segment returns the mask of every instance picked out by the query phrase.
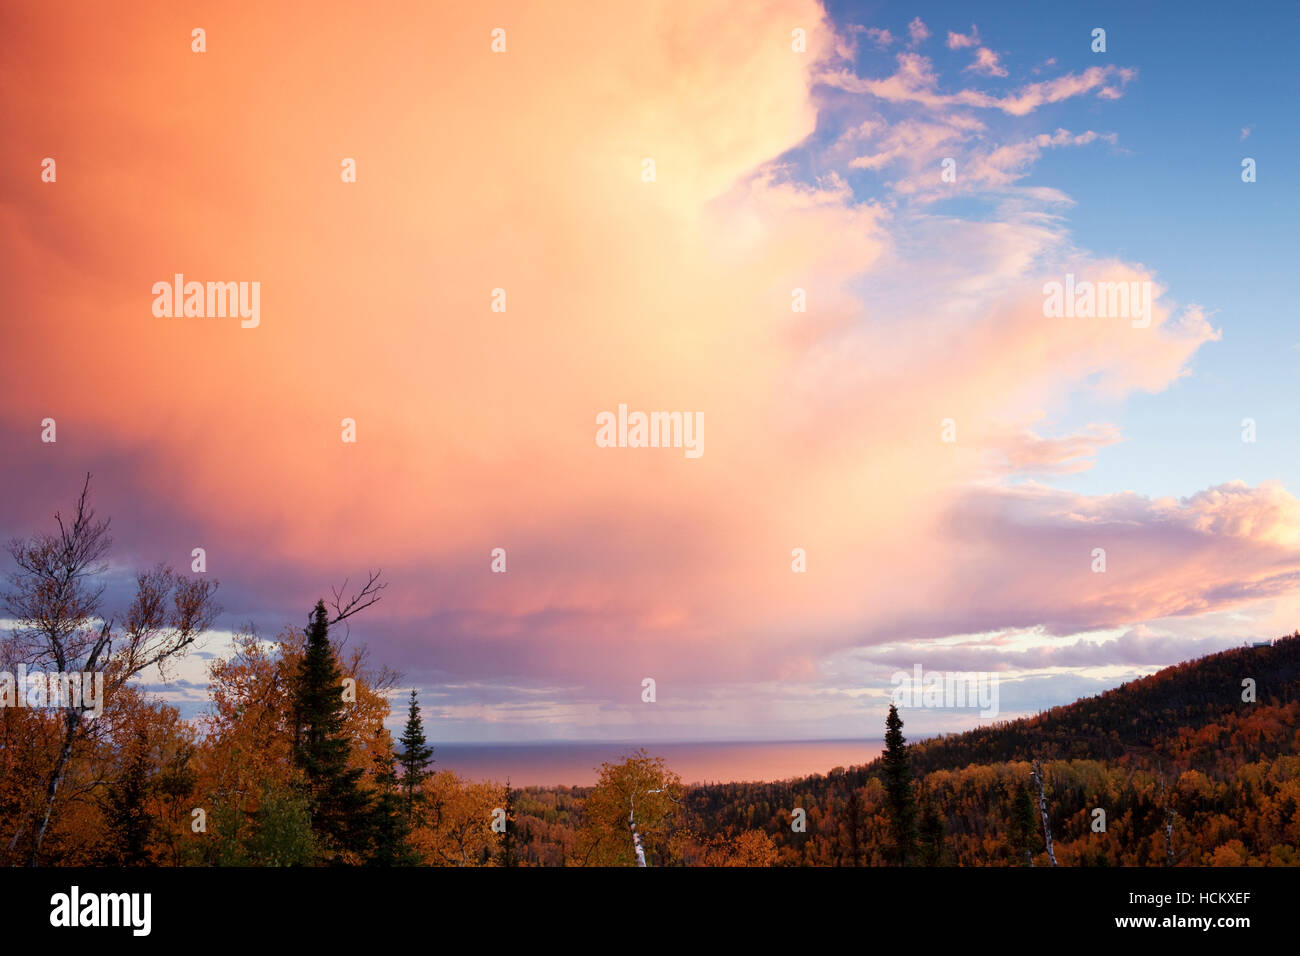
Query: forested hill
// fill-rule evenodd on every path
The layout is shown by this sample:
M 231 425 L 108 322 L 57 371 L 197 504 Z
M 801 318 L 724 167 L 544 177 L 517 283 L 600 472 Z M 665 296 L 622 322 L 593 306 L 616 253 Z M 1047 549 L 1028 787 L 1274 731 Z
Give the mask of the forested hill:
M 1173 761 L 1187 769 L 1206 769 L 1220 759 L 1218 746 L 1195 747 L 1201 736 L 1209 743 L 1230 744 L 1248 758 L 1278 753 L 1274 746 L 1261 750 L 1273 736 L 1251 729 L 1249 717 L 1280 716 L 1286 705 L 1300 703 L 1300 637 L 1299 633 L 1273 641 L 1272 646 L 1236 648 L 1169 667 L 1101 694 L 1030 717 L 920 742 L 911 748 L 913 770 L 922 775 L 935 770 L 1030 759 L 1128 759 L 1145 764 L 1144 757 Z M 1255 682 L 1255 703 L 1242 700 L 1247 677 Z
M 1233 649 L 1171 667 L 1098 695 L 1033 716 L 908 745 L 920 829 L 916 861 L 928 865 L 1050 865 L 1037 806 L 1045 799 L 1059 865 L 1300 865 L 1300 634 L 1264 646 Z M 890 803 L 881 759 L 795 780 L 707 785 L 688 789 L 685 800 L 691 830 L 743 860 L 742 849 L 764 837 L 772 844 L 771 859 L 782 865 L 885 865 L 891 861 Z M 1034 758 L 1042 760 L 1046 792 L 1035 791 Z M 806 813 L 806 828 L 794 829 L 794 807 Z M 1106 830 L 1093 828 L 1098 808 L 1106 813 Z M 1246 680 L 1254 681 L 1254 701 L 1248 699 Z

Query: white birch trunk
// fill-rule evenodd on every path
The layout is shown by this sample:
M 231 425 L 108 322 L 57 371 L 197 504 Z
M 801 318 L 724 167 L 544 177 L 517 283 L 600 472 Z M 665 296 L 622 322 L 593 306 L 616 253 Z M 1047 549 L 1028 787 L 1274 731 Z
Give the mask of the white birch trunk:
M 1040 813 L 1041 817 L 1047 855 L 1052 866 L 1058 865 L 1054 852 L 1054 848 L 1048 815 L 1043 772 L 1041 761 L 1036 757 L 1033 762 L 1033 776 L 1037 786 Z

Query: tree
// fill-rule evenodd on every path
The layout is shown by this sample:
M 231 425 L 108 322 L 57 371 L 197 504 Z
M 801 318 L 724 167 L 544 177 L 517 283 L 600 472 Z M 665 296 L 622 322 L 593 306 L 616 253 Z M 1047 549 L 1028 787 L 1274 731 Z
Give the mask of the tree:
M 431 865 L 478 866 L 489 860 L 496 836 L 491 827 L 494 811 L 503 806 L 503 788 L 496 783 L 464 781 L 449 769 L 427 777 L 422 785 L 430 812 L 412 836 L 412 842 L 423 861 Z
M 864 819 L 862 802 L 857 789 L 850 789 L 845 806 L 844 819 L 841 829 L 841 851 L 847 858 L 847 865 L 853 867 L 861 867 L 862 853 L 862 834 Z
M 306 633 L 306 645 L 298 670 L 294 696 L 294 758 L 305 774 L 312 800 L 312 825 L 322 842 L 323 855 L 328 862 L 355 862 L 356 856 L 365 852 L 369 839 L 369 799 L 359 785 L 364 769 L 350 766 L 350 740 L 344 729 L 344 688 L 341 672 L 328 636 L 329 624 L 323 600 L 318 601 Z
M 427 745 L 415 690 L 411 689 L 408 717 L 401 739 L 402 752 L 398 760 L 402 768 L 401 786 L 405 795 L 405 808 L 409 826 L 415 826 L 415 811 L 418 799 L 422 795 L 421 784 L 429 773 L 428 769 L 433 763 L 433 748 Z
M 931 797 L 926 799 L 920 816 L 919 833 L 919 863 L 924 866 L 938 866 L 943 864 L 945 859 L 944 846 L 946 828 L 943 816 L 937 804 L 937 798 Z
M 21 822 L 9 841 L 10 852 L 26 834 L 29 840 L 28 865 L 36 866 L 73 753 L 87 735 L 87 715 L 95 712 L 84 691 L 92 688 L 101 705 L 140 672 L 155 666 L 165 676 L 166 665 L 183 654 L 211 626 L 220 610 L 213 600 L 217 582 L 180 577 L 164 564 L 136 575 L 136 596 L 119 623 L 103 606 L 107 558 L 112 546 L 108 520 L 98 521 L 88 501 L 90 477 L 88 473 L 70 523 L 56 511 L 57 531 L 11 541 L 8 550 L 16 566 L 2 603 L 15 622 L 12 647 L 15 658 L 30 668 L 52 670 L 64 688 L 73 677 L 84 692 L 64 703 L 59 751 L 46 777 L 43 798 L 37 813 Z
M 1017 859 L 1023 859 L 1028 866 L 1033 866 L 1034 848 L 1036 841 L 1037 823 L 1030 791 L 1027 786 L 1017 783 L 1014 787 L 1009 814 L 1008 839 L 1011 851 Z
M 298 694 L 307 641 L 305 630 L 289 627 L 269 642 L 250 630 L 235 635 L 233 656 L 212 662 L 209 683 L 210 707 L 201 719 L 203 745 L 192 760 L 197 776 L 194 797 L 184 811 L 185 842 L 205 860 L 222 865 L 245 865 L 252 859 L 274 860 L 274 865 L 293 865 L 314 853 L 307 861 L 334 859 L 340 854 L 332 841 L 317 840 L 311 829 L 312 794 L 307 776 L 296 755 Z M 348 740 L 348 765 L 363 772 L 362 784 L 380 789 L 374 777 L 383 770 L 383 757 L 392 758 L 392 741 L 382 725 L 390 710 L 386 692 L 391 683 L 386 669 L 373 674 L 363 667 L 364 649 L 354 649 L 339 663 L 343 676 L 355 680 L 356 700 L 344 707 L 340 734 Z M 196 838 L 190 832 L 190 808 L 204 807 L 210 820 L 206 835 Z M 364 858 L 358 851 L 344 857 L 358 863 Z
M 502 833 L 500 861 L 502 867 L 512 867 L 517 865 L 517 861 L 514 851 L 513 841 L 514 807 L 514 792 L 507 778 L 504 793 L 504 808 L 505 812 L 504 827 Z
M 643 749 L 618 764 L 603 763 L 597 785 L 586 798 L 575 854 L 580 865 L 604 865 L 645 866 L 647 860 L 667 859 L 669 838 L 675 824 L 683 792 L 680 778 L 667 768 L 662 758 L 653 758 Z
M 772 839 L 766 832 L 759 830 L 747 830 L 736 837 L 732 844 L 732 855 L 724 865 L 732 867 L 770 867 L 774 865 L 778 857 L 776 845 Z
M 375 781 L 377 789 L 373 810 L 373 842 L 367 862 L 376 866 L 415 865 L 417 858 L 408 842 L 411 830 L 406 801 L 400 794 L 395 762 L 390 742 L 389 748 L 376 748 L 375 757 L 376 766 Z
M 701 864 L 707 867 L 770 867 L 776 865 L 778 857 L 778 851 L 775 843 L 767 833 L 761 830 L 746 830 L 733 838 L 715 837 L 711 843 L 705 850 Z
M 890 851 L 893 862 L 897 865 L 907 865 L 914 855 L 916 836 L 916 808 L 910 764 L 902 729 L 903 723 L 895 705 L 891 703 L 886 721 L 885 750 L 882 756 L 887 809 L 892 843 Z
M 317 849 L 311 823 L 310 805 L 304 795 L 293 791 L 268 787 L 261 790 L 251 829 L 244 836 L 240 847 L 245 865 L 282 867 L 311 865 L 317 857 Z
M 1032 763 L 1032 771 L 1031 775 L 1037 789 L 1038 802 L 1046 851 L 1050 865 L 1054 867 L 1058 865 L 1054 849 L 1053 837 L 1050 823 L 1046 796 L 1045 777 L 1041 760 L 1036 755 Z
M 105 815 L 111 838 L 110 862 L 127 866 L 140 866 L 150 862 L 147 847 L 153 827 L 153 821 L 146 804 L 149 795 L 151 766 L 148 734 L 142 726 L 137 730 L 127 753 L 122 778 L 109 790 L 105 803 Z

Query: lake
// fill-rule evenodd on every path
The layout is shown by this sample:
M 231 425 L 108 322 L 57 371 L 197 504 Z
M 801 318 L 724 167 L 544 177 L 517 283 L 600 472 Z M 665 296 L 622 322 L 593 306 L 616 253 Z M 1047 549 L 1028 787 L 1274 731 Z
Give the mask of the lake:
M 513 786 L 594 785 L 601 762 L 617 762 L 643 745 L 651 756 L 661 756 L 684 783 L 756 781 L 771 781 L 827 772 L 834 767 L 866 764 L 883 750 L 882 740 L 817 740 L 809 741 L 679 742 L 637 745 L 632 743 L 600 742 L 556 742 L 525 744 L 435 744 L 435 770 L 453 769 L 460 776 L 476 780 L 510 781 Z

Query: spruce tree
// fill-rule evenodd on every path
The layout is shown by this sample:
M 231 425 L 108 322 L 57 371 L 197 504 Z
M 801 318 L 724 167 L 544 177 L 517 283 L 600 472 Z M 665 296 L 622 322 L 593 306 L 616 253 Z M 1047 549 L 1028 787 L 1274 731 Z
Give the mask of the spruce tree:
M 405 802 L 400 792 L 394 759 L 387 747 L 376 747 L 376 767 L 374 778 L 378 788 L 374 803 L 372 824 L 373 842 L 367 862 L 375 866 L 414 866 L 418 860 L 408 841 L 410 831 Z
M 916 838 L 916 808 L 910 764 L 902 731 L 903 724 L 895 705 L 891 703 L 886 721 L 885 750 L 882 756 L 887 810 L 892 841 L 891 854 L 896 865 L 907 865 L 914 855 Z
M 402 767 L 401 785 L 405 795 L 405 806 L 408 826 L 414 827 L 415 808 L 420 797 L 420 784 L 429 774 L 428 768 L 433 762 L 433 748 L 427 745 L 415 690 L 411 689 L 408 719 L 401 738 L 402 753 L 398 760 Z
M 341 672 L 328 637 L 328 621 L 323 601 L 318 601 L 306 633 L 306 647 L 300 665 L 295 688 L 295 760 L 305 773 L 311 797 L 312 827 L 320 838 L 323 858 L 330 862 L 340 862 L 339 852 L 365 853 L 370 837 L 369 799 L 359 785 L 362 769 L 349 767 L 351 743 L 344 728 L 343 687 Z

